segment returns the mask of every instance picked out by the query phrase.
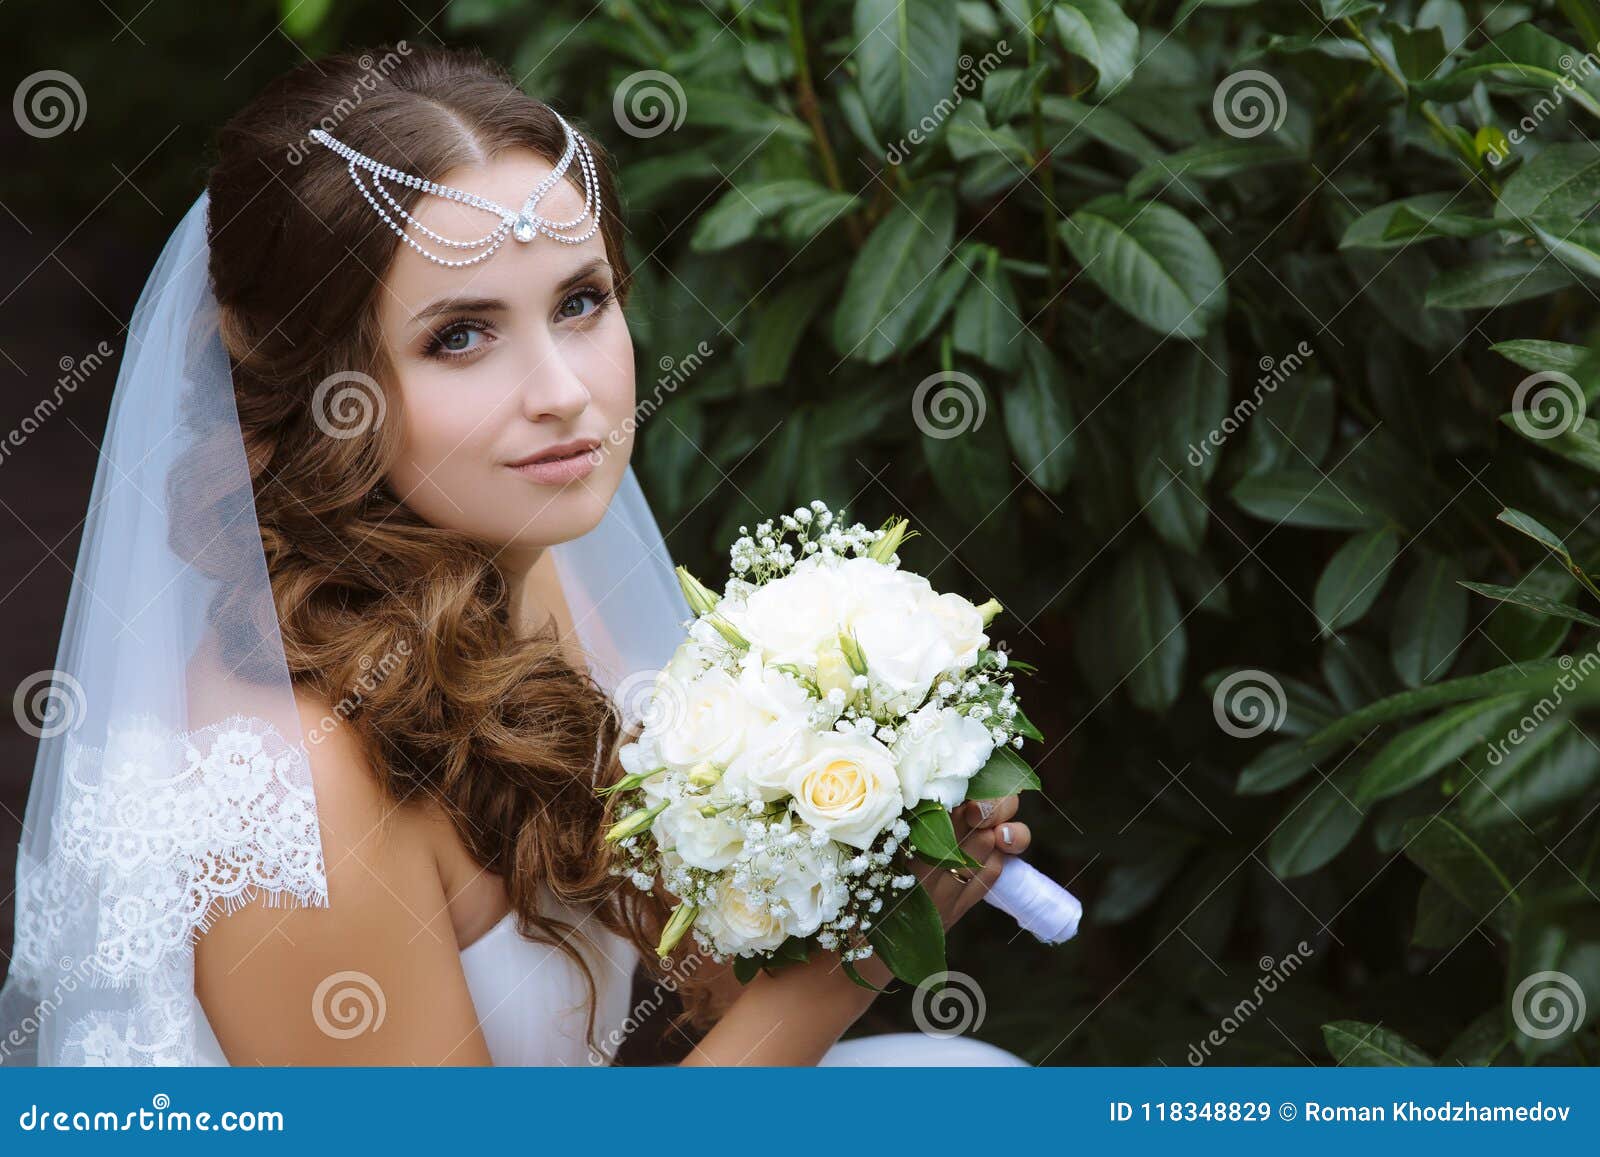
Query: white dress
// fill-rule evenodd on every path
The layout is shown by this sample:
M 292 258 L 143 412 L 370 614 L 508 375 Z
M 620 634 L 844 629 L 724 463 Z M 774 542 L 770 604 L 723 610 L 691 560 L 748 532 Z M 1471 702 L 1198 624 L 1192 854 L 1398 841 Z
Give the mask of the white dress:
M 594 1041 L 604 1055 L 592 1051 L 585 1038 L 587 987 L 575 963 L 559 948 L 525 939 L 517 931 L 513 912 L 460 952 L 464 972 L 492 1060 L 498 1066 L 580 1066 L 608 1064 L 630 1031 L 649 1028 L 650 1015 L 670 1015 L 647 1004 L 635 1009 L 630 1007 L 633 974 L 638 961 L 637 949 L 624 938 L 590 921 L 573 940 L 594 974 L 597 1005 Z M 819 1063 L 825 1066 L 1026 1066 L 1025 1062 L 1005 1050 L 969 1037 L 937 1037 L 916 1033 L 896 1033 L 854 1038 L 834 1045 Z M 195 1010 L 200 1063 L 221 1066 L 229 1064 L 196 998 Z M 549 911 L 577 924 L 572 912 L 549 897 Z

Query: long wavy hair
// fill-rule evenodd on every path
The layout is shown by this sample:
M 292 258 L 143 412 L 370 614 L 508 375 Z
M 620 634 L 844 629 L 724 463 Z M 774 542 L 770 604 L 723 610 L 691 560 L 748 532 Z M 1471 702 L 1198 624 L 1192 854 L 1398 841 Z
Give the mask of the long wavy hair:
M 305 135 L 318 124 L 353 147 L 431 181 L 519 146 L 556 163 L 565 135 L 549 107 L 525 94 L 502 66 L 478 53 L 402 44 L 324 57 L 278 77 L 222 128 L 209 181 L 210 272 L 233 376 L 257 516 L 289 673 L 296 684 L 336 708 L 340 726 L 353 728 L 386 795 L 398 803 L 430 800 L 443 806 L 472 857 L 504 880 L 523 935 L 561 948 L 580 967 L 589 991 L 588 1038 L 595 1048 L 595 977 L 570 939 L 573 927 L 541 911 L 541 886 L 633 942 L 653 967 L 660 909 L 612 874 L 602 832 L 612 816 L 593 786 L 619 777 L 615 751 L 626 737 L 605 692 L 566 658 L 554 620 L 522 638 L 510 625 L 510 591 L 490 545 L 423 521 L 383 486 L 399 446 L 399 421 L 349 423 L 349 407 L 399 406 L 376 317 L 381 278 L 401 242 L 352 186 L 344 162 Z M 630 282 L 609 156 L 586 135 L 599 170 L 604 241 L 624 306 Z M 331 392 L 318 385 L 355 370 L 380 386 L 381 396 Z M 702 1023 L 707 997 L 690 983 L 681 987 L 692 1021 Z M 408 209 L 425 193 L 402 187 L 394 195 Z M 216 614 L 259 614 L 266 609 L 218 606 Z M 328 422 L 347 423 L 339 438 L 327 435 Z M 228 655 L 230 669 L 249 659 Z

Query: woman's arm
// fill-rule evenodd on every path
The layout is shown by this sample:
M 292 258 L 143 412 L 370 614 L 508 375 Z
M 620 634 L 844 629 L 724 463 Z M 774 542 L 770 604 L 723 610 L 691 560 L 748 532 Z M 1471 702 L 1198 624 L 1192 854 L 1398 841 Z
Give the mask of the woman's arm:
M 758 973 L 682 1064 L 689 1065 L 815 1066 L 870 1005 L 877 994 L 854 983 L 847 975 L 836 952 L 814 952 L 807 962 L 785 967 L 772 974 Z M 986 817 L 975 804 L 963 805 L 954 818 L 962 847 L 985 865 L 969 883 L 963 884 L 945 870 L 920 865 L 916 870 L 948 928 L 975 905 L 998 877 L 1006 856 L 1025 851 L 1031 836 L 1025 824 L 1010 822 L 1018 804 L 1016 796 L 993 801 Z M 857 963 L 861 976 L 881 989 L 893 979 L 888 969 L 875 955 Z
M 330 899 L 329 908 L 269 906 L 258 899 L 214 921 L 196 944 L 195 991 L 225 1054 L 233 1065 L 486 1065 L 491 1063 L 466 982 L 439 872 L 423 818 L 386 800 L 348 730 L 335 729 L 311 754 Z M 304 721 L 315 728 L 320 713 Z

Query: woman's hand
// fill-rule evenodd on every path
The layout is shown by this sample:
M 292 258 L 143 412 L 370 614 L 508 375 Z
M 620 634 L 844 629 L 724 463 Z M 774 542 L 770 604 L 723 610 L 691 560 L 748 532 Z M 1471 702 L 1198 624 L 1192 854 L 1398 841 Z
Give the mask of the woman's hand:
M 1027 848 L 1031 837 L 1027 825 L 1013 820 L 1018 808 L 1019 796 L 1013 795 L 996 799 L 967 801 L 953 810 L 952 817 L 958 841 L 963 850 L 983 864 L 982 870 L 956 869 L 963 875 L 973 874 L 968 882 L 962 883 L 951 870 L 918 862 L 914 870 L 939 910 L 945 929 L 949 928 L 967 911 L 982 899 L 999 875 L 1007 856 L 1019 854 Z

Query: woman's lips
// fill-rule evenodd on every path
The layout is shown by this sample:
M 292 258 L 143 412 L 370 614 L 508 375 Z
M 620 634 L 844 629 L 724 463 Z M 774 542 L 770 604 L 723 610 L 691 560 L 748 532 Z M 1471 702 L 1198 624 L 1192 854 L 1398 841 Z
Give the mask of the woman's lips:
M 594 447 L 586 447 L 560 458 L 549 458 L 510 467 L 515 471 L 537 484 L 553 486 L 563 485 L 586 477 L 594 471 L 599 456 Z

